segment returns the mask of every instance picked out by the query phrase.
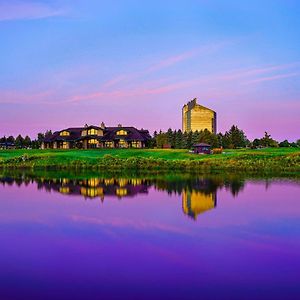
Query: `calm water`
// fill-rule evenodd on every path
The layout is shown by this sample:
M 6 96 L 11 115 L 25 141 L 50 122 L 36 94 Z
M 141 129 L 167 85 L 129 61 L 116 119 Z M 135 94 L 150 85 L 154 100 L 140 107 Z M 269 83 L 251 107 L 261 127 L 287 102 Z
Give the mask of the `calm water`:
M 247 180 L 239 177 L 205 176 L 158 176 L 136 177 L 104 175 L 74 176 L 63 174 L 0 175 L 0 299 L 296 299 L 300 299 L 300 184 L 296 179 L 253 179 Z

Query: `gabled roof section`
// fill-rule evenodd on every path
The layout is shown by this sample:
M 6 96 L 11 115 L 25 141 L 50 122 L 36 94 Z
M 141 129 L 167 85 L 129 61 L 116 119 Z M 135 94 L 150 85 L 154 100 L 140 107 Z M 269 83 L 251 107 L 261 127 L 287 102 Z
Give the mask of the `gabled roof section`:
M 134 141 L 132 140 L 141 141 L 146 141 L 150 139 L 151 137 L 148 131 L 146 130 L 139 130 L 134 127 L 106 127 L 104 134 L 104 135 L 101 139 L 101 140 L 106 141 L 114 140 L 123 139 L 127 141 Z M 117 135 L 117 132 L 121 130 L 127 131 L 127 135 Z

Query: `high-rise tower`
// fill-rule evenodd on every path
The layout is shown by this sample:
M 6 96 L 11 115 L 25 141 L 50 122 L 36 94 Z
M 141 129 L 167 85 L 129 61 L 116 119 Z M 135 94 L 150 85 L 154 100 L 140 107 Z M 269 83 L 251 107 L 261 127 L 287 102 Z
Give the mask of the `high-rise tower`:
M 212 110 L 201 105 L 197 104 L 197 99 L 195 98 L 183 106 L 182 111 L 182 131 L 185 132 L 195 131 L 199 131 L 207 129 L 211 132 L 216 134 L 217 128 L 217 113 Z

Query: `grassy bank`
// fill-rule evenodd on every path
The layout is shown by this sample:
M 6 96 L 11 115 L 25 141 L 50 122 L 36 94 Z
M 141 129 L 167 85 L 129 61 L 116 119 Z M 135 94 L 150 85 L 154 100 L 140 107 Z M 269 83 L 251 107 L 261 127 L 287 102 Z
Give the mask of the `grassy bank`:
M 111 149 L 89 150 L 0 150 L 0 167 L 4 168 L 69 169 L 120 170 L 128 169 L 137 170 L 175 170 L 198 171 L 237 171 L 260 172 L 300 172 L 300 152 L 299 148 L 271 148 L 267 149 L 259 149 L 251 150 L 247 149 L 231 150 L 225 150 L 223 154 L 211 155 L 197 155 L 189 153 L 187 150 L 137 149 Z

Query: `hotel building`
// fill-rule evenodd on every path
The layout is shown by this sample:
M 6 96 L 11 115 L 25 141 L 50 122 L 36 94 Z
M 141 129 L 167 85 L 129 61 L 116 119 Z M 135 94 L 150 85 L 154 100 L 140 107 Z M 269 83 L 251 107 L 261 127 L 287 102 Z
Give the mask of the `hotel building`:
M 184 132 L 197 131 L 201 131 L 207 129 L 212 133 L 216 134 L 217 128 L 217 116 L 216 112 L 212 110 L 201 105 L 197 104 L 197 99 L 195 98 L 183 106 L 182 111 L 182 131 Z

